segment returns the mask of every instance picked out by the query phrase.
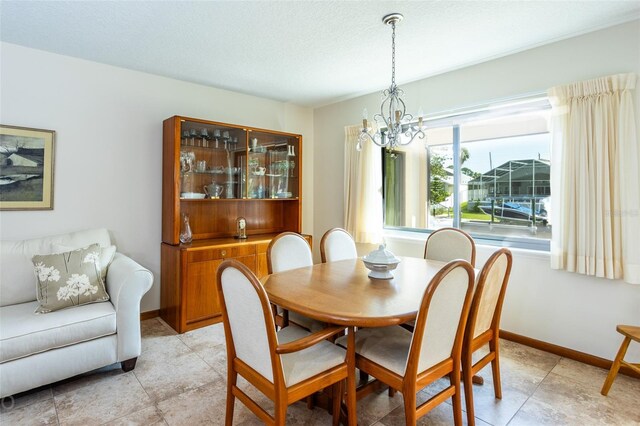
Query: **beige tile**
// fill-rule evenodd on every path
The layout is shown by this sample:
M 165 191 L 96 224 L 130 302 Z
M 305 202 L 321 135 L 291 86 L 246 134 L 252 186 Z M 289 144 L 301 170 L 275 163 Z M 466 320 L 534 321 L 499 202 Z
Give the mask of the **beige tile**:
M 77 390 L 81 388 L 102 382 L 107 378 L 126 374 L 121 368 L 120 362 L 112 365 L 88 372 L 56 383 L 52 385 L 53 396 L 60 395 L 64 393 Z
M 454 424 L 453 415 L 453 410 L 451 404 L 441 403 L 417 421 L 417 425 L 439 425 L 448 426 Z M 394 410 L 388 415 L 381 419 L 378 424 L 388 426 L 405 425 L 404 407 L 400 406 Z M 479 426 L 487 426 L 488 424 L 479 419 L 476 418 L 475 423 Z M 467 424 L 465 413 L 463 413 L 462 420 L 465 425 Z M 424 402 L 424 398 L 418 399 L 418 403 Z
M 197 355 L 223 377 L 227 378 L 227 360 L 226 345 L 219 345 L 212 348 L 205 348 L 195 353 L 198 354 Z
M 147 338 L 160 337 L 168 335 L 177 335 L 177 332 L 171 328 L 168 324 L 158 317 L 150 319 L 141 322 L 141 334 L 143 339 Z
M 38 388 L 12 396 L 3 398 L 0 402 L 0 413 L 19 408 L 38 402 L 53 398 L 52 388 L 49 386 Z
M 214 381 L 198 388 L 180 394 L 164 400 L 158 403 L 159 408 L 165 421 L 170 425 L 188 425 L 192 426 L 209 424 L 212 425 L 219 425 L 224 424 L 225 416 L 226 390 L 226 383 L 221 377 L 217 376 Z
M 115 420 L 104 425 L 109 426 L 141 426 L 166 425 L 161 413 L 161 410 L 154 405 Z
M 151 398 L 156 402 L 199 387 L 220 377 L 217 373 L 198 356 L 183 344 L 179 339 L 172 337 L 173 341 L 168 339 L 162 347 L 158 346 L 142 354 L 134 371 L 135 375 Z
M 158 319 L 146 320 L 149 321 L 155 321 L 155 324 L 149 324 L 147 328 L 147 334 L 142 335 L 142 356 L 143 356 L 149 353 L 165 352 L 166 348 L 176 348 L 176 342 L 178 342 L 184 346 L 183 350 L 189 348 L 180 341 L 177 333 L 162 323 Z
M 132 372 L 120 375 L 105 377 L 99 382 L 54 396 L 60 424 L 67 425 L 77 424 L 82 425 L 108 422 L 150 406 L 152 402 Z
M 187 332 L 178 336 L 182 342 L 194 351 L 199 352 L 212 349 L 220 345 L 222 345 L 224 349 L 225 341 L 223 323 L 220 323 Z
M 547 373 L 551 371 L 559 361 L 561 357 L 554 354 L 519 344 L 505 339 L 500 339 L 500 351 L 501 361 L 503 359 L 516 365 L 538 369 Z
M 619 417 L 608 399 L 584 385 L 569 378 L 552 373 L 550 373 L 535 392 L 523 406 L 513 420 L 513 424 L 523 424 L 539 415 L 541 424 L 616 424 Z M 539 411 L 544 408 L 544 417 Z
M 18 407 L 11 408 L 7 407 L 0 415 L 0 424 L 5 425 L 17 426 L 24 425 L 57 425 L 58 421 L 53 398 L 42 400 Z
M 402 394 L 400 392 L 396 392 L 393 398 L 388 396 L 388 390 L 386 389 L 370 394 L 357 402 L 357 409 L 358 425 L 372 425 L 390 413 L 395 409 L 403 404 Z
M 577 381 L 595 391 L 600 392 L 608 373 L 608 370 L 603 369 L 589 365 L 565 358 L 562 358 L 558 364 L 551 372 Z M 622 374 L 618 374 L 610 390 L 608 395 L 614 398 L 625 395 L 630 396 L 634 396 L 636 400 L 640 401 L 640 380 Z

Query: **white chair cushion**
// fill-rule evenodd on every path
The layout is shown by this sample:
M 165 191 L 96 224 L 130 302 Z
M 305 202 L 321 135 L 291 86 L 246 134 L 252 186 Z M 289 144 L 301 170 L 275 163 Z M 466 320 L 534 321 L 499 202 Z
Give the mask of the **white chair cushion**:
M 0 241 L 0 306 L 5 306 L 28 302 L 36 300 L 36 282 L 33 265 L 30 259 L 37 254 L 52 254 L 54 244 L 76 247 L 84 247 L 97 243 L 103 248 L 111 245 L 110 237 L 107 229 L 93 229 L 48 237 L 18 241 Z
M 457 259 L 464 259 L 470 263 L 473 251 L 473 242 L 468 239 L 466 235 L 459 231 L 451 229 L 435 232 L 428 237 L 426 244 L 426 259 L 436 260 L 440 261 L 447 262 Z
M 282 367 L 286 386 L 289 387 L 345 362 L 346 352 L 345 350 L 327 341 L 322 341 L 306 349 L 293 353 L 281 355 Z M 278 331 L 277 336 L 279 344 L 290 342 L 304 337 L 311 334 L 303 329 L 294 325 L 290 325 Z
M 275 273 L 302 267 L 313 265 L 313 261 L 311 249 L 307 241 L 302 237 L 298 235 L 285 235 L 276 240 L 274 244 L 270 247 L 270 254 L 271 266 L 273 273 Z
M 508 260 L 507 255 L 502 254 L 493 264 L 490 270 L 487 274 L 483 292 L 479 303 L 477 316 L 473 338 L 477 337 L 491 327 L 496 308 L 508 265 Z
M 293 311 L 289 311 L 289 322 L 293 323 L 309 330 L 312 332 L 318 331 L 326 328 L 326 324 L 322 322 L 304 316 Z M 283 308 L 277 305 L 277 313 L 282 316 L 283 314 Z
M 396 326 L 372 328 L 359 329 L 355 335 L 355 347 L 356 353 L 374 362 L 399 375 L 404 376 L 412 337 L 412 333 L 402 327 Z M 343 336 L 336 340 L 336 344 L 346 348 L 347 344 L 347 336 Z
M 356 246 L 352 237 L 346 232 L 342 230 L 332 230 L 327 236 L 324 242 L 324 249 L 326 260 L 327 262 L 331 262 L 349 259 L 354 259 L 358 257 Z
M 38 305 L 37 301 L 0 308 L 0 363 L 6 362 L 49 350 L 54 348 L 58 348 L 116 333 L 116 315 L 113 306 L 110 302 L 104 302 L 70 308 L 45 314 L 35 314 L 34 311 Z

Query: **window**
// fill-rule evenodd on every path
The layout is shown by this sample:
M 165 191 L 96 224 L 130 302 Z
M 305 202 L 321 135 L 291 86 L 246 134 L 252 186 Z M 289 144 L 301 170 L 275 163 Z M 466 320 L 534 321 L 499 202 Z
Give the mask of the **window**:
M 385 228 L 425 231 L 454 226 L 465 230 L 476 238 L 501 244 L 537 249 L 548 249 L 552 227 L 549 214 L 551 207 L 550 176 L 550 153 L 551 139 L 548 129 L 549 105 L 547 99 L 537 99 L 483 108 L 439 117 L 425 121 L 426 146 L 418 139 L 411 144 L 392 151 L 383 150 L 383 187 Z

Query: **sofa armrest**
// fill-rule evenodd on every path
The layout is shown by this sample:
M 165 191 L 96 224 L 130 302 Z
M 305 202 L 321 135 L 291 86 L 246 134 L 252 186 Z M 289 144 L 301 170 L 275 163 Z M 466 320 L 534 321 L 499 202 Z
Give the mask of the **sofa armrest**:
M 106 286 L 111 302 L 116 310 L 118 355 L 118 362 L 124 361 L 139 356 L 141 352 L 140 317 L 140 302 L 142 297 L 151 287 L 153 283 L 153 275 L 150 271 L 123 254 L 116 253 L 113 261 L 109 267 L 106 280 Z

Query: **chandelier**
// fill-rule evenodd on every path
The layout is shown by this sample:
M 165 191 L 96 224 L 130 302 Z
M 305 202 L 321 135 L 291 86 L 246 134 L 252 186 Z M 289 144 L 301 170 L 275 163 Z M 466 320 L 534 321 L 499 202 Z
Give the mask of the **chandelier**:
M 368 120 L 366 108 L 363 113 L 363 127 L 356 146 L 357 150 L 361 150 L 363 143 L 370 140 L 378 146 L 386 148 L 393 151 L 395 147 L 409 145 L 417 137 L 422 140 L 425 136 L 423 129 L 423 118 L 420 112 L 416 126 L 413 115 L 406 113 L 406 107 L 403 99 L 404 91 L 397 86 L 395 80 L 395 33 L 396 23 L 403 19 L 403 15 L 399 13 L 393 13 L 383 17 L 381 22 L 392 27 L 392 70 L 390 87 L 382 92 L 383 99 L 379 114 L 375 114 L 374 119 L 378 125 L 376 131 L 372 134 L 373 129 L 368 126 Z

